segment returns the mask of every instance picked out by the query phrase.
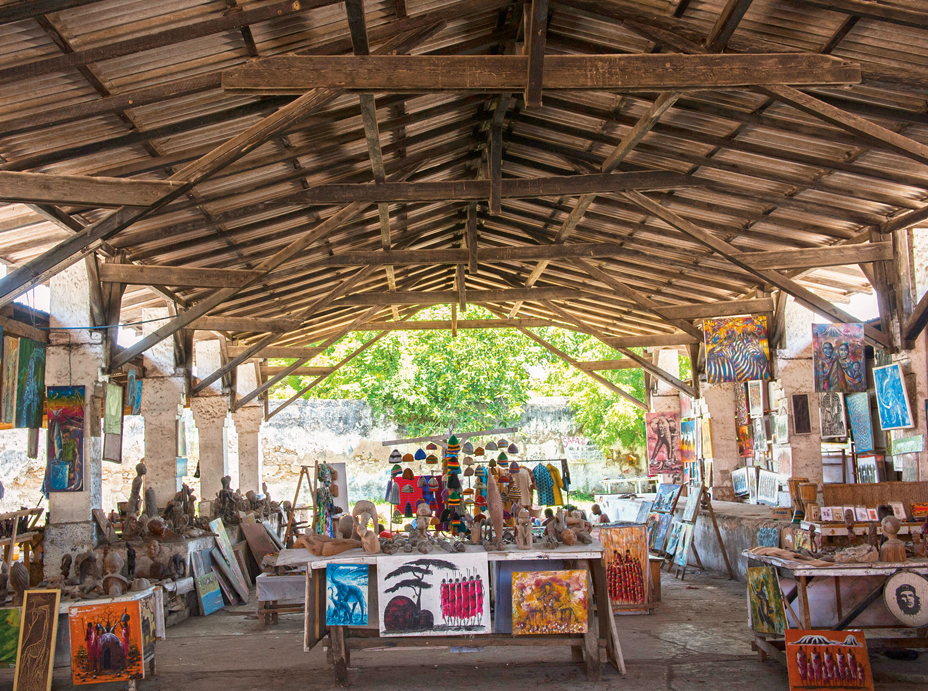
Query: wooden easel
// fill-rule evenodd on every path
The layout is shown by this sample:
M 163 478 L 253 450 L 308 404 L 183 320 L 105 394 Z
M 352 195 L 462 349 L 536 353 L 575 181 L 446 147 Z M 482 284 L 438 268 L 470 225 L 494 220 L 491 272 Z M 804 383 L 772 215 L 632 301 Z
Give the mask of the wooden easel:
M 316 466 L 302 465 L 296 488 L 288 522 L 283 542 L 290 549 L 293 545 L 293 541 L 296 536 L 296 532 L 301 526 L 305 527 L 306 524 L 298 524 L 295 519 L 297 511 L 311 508 L 313 512 L 312 526 L 313 532 L 315 530 L 318 517 L 316 509 L 314 474 L 309 471 Z M 306 477 L 307 485 L 311 493 L 312 505 L 300 506 L 297 503 L 304 476 Z
M 707 488 L 701 484 L 699 488 L 699 507 L 690 521 L 680 521 L 690 526 L 690 530 L 695 533 L 696 524 L 702 508 L 708 510 L 721 552 L 729 574 L 729 580 L 736 580 L 734 575 L 717 522 Z M 685 579 L 686 566 L 681 567 L 673 560 L 669 560 L 669 571 L 681 581 Z M 690 545 L 699 568 L 705 570 L 695 545 L 695 535 Z

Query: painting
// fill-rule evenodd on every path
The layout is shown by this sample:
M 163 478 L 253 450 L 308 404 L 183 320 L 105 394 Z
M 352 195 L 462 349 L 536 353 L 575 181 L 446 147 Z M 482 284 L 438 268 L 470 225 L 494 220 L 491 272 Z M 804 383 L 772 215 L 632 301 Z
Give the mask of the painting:
M 15 666 L 17 653 L 20 624 L 20 610 L 17 606 L 16 608 L 4 608 L 0 609 L 0 669 L 5 668 L 11 668 Z
M 682 392 L 679 394 L 680 408 L 680 414 L 683 419 L 691 418 L 695 416 L 694 399 L 688 395 Z
M 16 406 L 15 427 L 36 429 L 41 428 L 44 410 L 46 349 L 46 344 L 26 338 L 21 338 L 19 345 L 19 354 L 16 391 Z
M 743 458 L 753 456 L 754 447 L 753 434 L 753 429 L 746 425 L 738 426 L 738 446 L 739 456 Z
M 653 512 L 648 515 L 646 525 L 647 537 L 649 546 L 653 548 L 654 538 L 657 529 L 660 521 L 660 517 L 664 514 Z
M 0 385 L 0 422 L 7 424 L 13 424 L 15 420 L 17 375 L 18 371 L 19 339 L 15 337 L 3 335 L 2 366 L 2 385 Z
M 764 413 L 763 394 L 764 382 L 759 380 L 753 380 L 746 383 L 747 393 L 748 410 L 750 418 L 758 418 L 762 417 Z
M 758 467 L 747 467 L 748 487 L 748 492 L 749 502 L 753 504 L 757 504 L 758 482 Z
M 908 428 L 914 426 L 914 422 L 903 376 L 901 365 L 897 363 L 882 367 L 875 367 L 873 371 L 874 383 L 881 426 L 883 430 Z
M 211 531 L 216 534 L 216 543 L 229 568 L 235 590 L 241 595 L 244 602 L 248 602 L 248 586 L 240 568 L 221 518 L 218 518 L 209 522 Z
M 738 425 L 747 425 L 749 420 L 747 395 L 745 385 L 744 383 L 738 383 L 735 387 L 735 396 L 736 418 Z
M 865 365 L 864 342 L 864 326 L 859 324 L 812 324 L 812 348 L 815 391 L 820 393 L 829 392 L 849 393 L 866 391 L 867 387 Z
M 460 634 L 482 634 L 491 632 L 487 553 L 475 554 L 456 554 L 441 558 L 406 555 L 379 558 L 377 566 L 378 605 L 381 636 L 422 636 Z
M 891 440 L 890 455 L 899 455 L 911 453 L 920 453 L 924 451 L 924 435 L 917 435 L 915 436 L 897 438 Z
M 665 555 L 672 556 L 675 554 L 679 542 L 680 536 L 685 524 L 678 522 L 673 523 L 673 524 L 665 546 Z
M 778 474 L 764 469 L 760 469 L 759 474 L 757 496 L 758 502 L 772 506 L 778 506 L 779 478 Z
M 684 464 L 696 462 L 697 454 L 696 444 L 697 428 L 697 420 L 693 419 L 681 420 L 681 431 L 680 435 L 681 453 L 681 457 Z
M 49 691 L 51 687 L 58 619 L 58 610 L 61 590 L 26 590 L 21 614 L 14 683 L 14 691 Z
M 664 547 L 668 533 L 670 527 L 674 516 L 670 513 L 660 514 L 656 529 L 653 534 L 653 539 L 652 548 L 658 551 L 662 551 Z
M 326 568 L 326 624 L 330 626 L 365 626 L 368 622 L 368 566 L 353 564 L 329 564 Z
M 731 475 L 734 494 L 737 496 L 747 495 L 749 491 L 748 482 L 748 469 L 742 467 L 732 471 Z
M 692 522 L 695 520 L 699 508 L 702 491 L 702 486 L 700 485 L 697 487 L 690 487 L 683 513 L 682 520 L 687 523 Z
M 600 538 L 605 552 L 604 558 L 608 591 L 612 605 L 644 604 L 648 602 L 648 550 L 645 526 L 632 525 L 630 526 L 606 527 L 602 529 Z
M 46 488 L 48 492 L 84 491 L 84 446 L 85 386 L 52 386 L 47 389 L 48 430 L 47 435 L 47 449 Z
M 900 571 L 889 578 L 884 587 L 883 596 L 884 602 L 887 608 L 897 621 L 906 626 L 915 629 L 921 628 L 928 625 L 928 579 L 916 573 Z
M 799 435 L 812 433 L 811 422 L 811 415 L 809 403 L 808 394 L 793 394 L 791 397 L 793 420 L 793 433 Z
M 756 542 L 757 546 L 779 548 L 779 528 L 775 527 L 762 527 L 758 529 Z
M 694 526 L 691 524 L 682 523 L 679 534 L 674 556 L 674 564 L 682 568 L 686 567 L 689 549 L 692 543 Z
M 137 378 L 135 382 L 134 393 L 132 397 L 131 408 L 131 415 L 137 415 L 141 414 L 142 389 L 143 383 L 141 379 Z
M 789 443 L 789 431 L 788 414 L 777 414 L 772 416 L 774 425 L 774 443 L 778 445 L 783 445 Z
M 659 512 L 668 512 L 673 510 L 677 498 L 683 486 L 674 484 L 660 484 L 658 488 L 657 495 L 652 505 L 652 510 Z
M 843 394 L 834 392 L 820 393 L 820 409 L 821 435 L 823 439 L 843 438 L 847 436 L 847 430 L 844 412 L 844 405 Z
M 752 434 L 753 450 L 755 454 L 765 455 L 767 444 L 767 436 L 765 420 L 763 417 L 752 419 Z
M 873 682 L 864 632 L 855 630 L 812 630 L 790 629 L 785 631 L 785 653 L 787 661 L 790 691 L 797 691 L 803 689 L 860 689 L 873 690 Z
M 704 327 L 706 351 L 706 372 L 709 383 L 739 382 L 770 379 L 769 358 L 767 335 L 767 321 L 765 315 L 755 317 L 739 317 L 704 320 Z
M 748 598 L 751 625 L 753 632 L 774 635 L 783 635 L 787 625 L 783 598 L 776 571 L 772 566 L 747 568 Z
M 204 556 L 202 551 L 193 551 L 190 556 L 194 580 L 197 594 L 200 604 L 200 612 L 202 616 L 206 616 L 224 607 L 223 599 L 217 575 L 203 561 Z
M 72 680 L 75 685 L 122 681 L 144 678 L 142 627 L 139 600 L 70 607 L 68 616 L 71 647 Z
M 774 459 L 775 467 L 772 468 L 775 472 L 788 477 L 792 475 L 792 447 L 788 446 L 778 446 L 774 448 Z
M 711 426 L 709 417 L 703 417 L 701 420 L 701 452 L 703 458 L 713 458 L 711 434 Z
M 588 625 L 587 602 L 587 570 L 566 570 L 557 571 L 514 572 L 512 578 L 513 606 L 513 635 L 586 633 Z
M 649 475 L 653 476 L 662 473 L 682 473 L 683 469 L 680 445 L 680 420 L 679 413 L 671 412 L 645 413 Z

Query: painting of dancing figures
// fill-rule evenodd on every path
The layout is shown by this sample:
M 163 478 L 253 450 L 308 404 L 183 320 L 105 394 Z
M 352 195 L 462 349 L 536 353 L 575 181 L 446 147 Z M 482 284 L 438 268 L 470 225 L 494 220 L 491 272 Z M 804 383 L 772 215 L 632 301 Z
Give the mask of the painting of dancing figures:
M 645 418 L 648 455 L 648 470 L 650 477 L 663 473 L 683 473 L 683 465 L 681 443 L 681 424 L 679 412 L 661 412 L 659 413 L 646 413 Z
M 143 632 L 138 600 L 76 607 L 69 607 L 69 626 L 71 646 L 72 681 L 76 685 L 140 679 L 144 677 L 143 652 Z
M 327 589 L 326 608 L 326 624 L 330 626 L 365 626 L 368 622 L 368 569 L 367 565 L 341 564 L 329 564 L 326 569 L 326 585 Z

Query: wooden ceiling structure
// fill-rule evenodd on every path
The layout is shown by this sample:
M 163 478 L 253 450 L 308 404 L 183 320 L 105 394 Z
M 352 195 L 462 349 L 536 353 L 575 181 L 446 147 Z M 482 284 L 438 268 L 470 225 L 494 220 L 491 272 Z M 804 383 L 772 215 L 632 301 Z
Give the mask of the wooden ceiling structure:
M 166 337 L 190 360 L 194 329 L 217 331 L 229 339 L 223 368 L 192 385 L 194 393 L 234 372 L 234 366 L 253 358 L 296 357 L 293 366 L 264 369 L 265 384 L 232 406 L 245 404 L 352 330 L 373 331 L 376 339 L 400 328 L 516 328 L 551 349 L 528 328 L 552 324 L 593 334 L 625 356 L 617 362 L 572 364 L 639 404 L 594 371 L 635 365 L 685 391 L 696 391 L 628 348 L 684 345 L 697 362 L 702 318 L 742 314 L 768 314 L 774 344 L 782 337 L 786 296 L 833 321 L 855 321 L 837 305 L 856 293 L 876 290 L 882 317 L 865 332 L 872 345 L 903 348 L 924 328 L 928 307 L 913 302 L 911 228 L 928 218 L 928 11 L 916 0 L 531 0 L 262 0 L 13 0 L 0 5 L 0 259 L 11 267 L 0 283 L 0 308 L 78 260 L 89 266 L 95 324 L 136 323 L 146 307 L 170 305 L 172 317 L 130 349 L 117 348 L 110 330 L 110 367 L 117 370 Z M 423 305 L 452 304 L 451 323 L 409 321 Z M 487 307 L 497 319 L 457 320 L 468 303 Z M 303 367 L 317 377 L 305 392 L 334 370 Z

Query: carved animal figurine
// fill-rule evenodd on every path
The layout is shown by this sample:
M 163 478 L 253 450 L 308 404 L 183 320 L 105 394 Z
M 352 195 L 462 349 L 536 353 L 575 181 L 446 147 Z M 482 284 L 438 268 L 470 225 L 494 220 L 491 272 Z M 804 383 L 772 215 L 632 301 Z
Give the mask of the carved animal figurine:
M 516 518 L 516 545 L 518 549 L 524 550 L 528 550 L 532 548 L 532 543 L 531 518 L 527 509 L 521 508 Z
M 333 556 L 348 550 L 362 547 L 361 541 L 352 539 L 334 538 L 322 535 L 311 535 L 303 534 L 295 541 L 294 545 L 305 548 L 316 556 Z
M 377 526 L 376 521 L 374 521 L 374 528 L 369 528 L 368 524 L 371 519 L 367 513 L 361 513 L 359 517 L 354 517 L 354 531 L 359 535 L 362 548 L 369 554 L 380 553 L 380 544 L 378 536 L 375 530 Z
M 22 607 L 25 590 L 29 588 L 29 574 L 28 569 L 19 561 L 13 563 L 10 568 L 9 583 L 14 592 L 13 601 L 13 607 Z
M 63 582 L 67 581 L 70 575 L 71 568 L 73 559 L 71 554 L 66 554 L 62 556 L 61 565 L 61 573 Z
M 470 539 L 472 544 L 480 544 L 482 540 L 483 527 L 486 521 L 486 515 L 479 513 L 473 517 Z
M 352 518 L 360 516 L 365 513 L 372 519 L 374 530 L 376 530 L 379 523 L 379 519 L 376 506 L 373 502 L 366 500 L 359 500 L 354 506 L 351 513 Z
M 492 475 L 488 477 L 487 490 L 487 507 L 490 514 L 490 518 L 493 529 L 493 545 L 496 550 L 503 550 L 503 504 L 499 488 L 495 479 Z
M 893 516 L 888 516 L 883 519 L 881 523 L 883 534 L 886 539 L 880 551 L 880 561 L 884 562 L 893 563 L 906 562 L 905 544 L 897 538 L 900 527 L 900 522 Z
M 143 481 L 147 471 L 146 465 L 143 461 L 136 465 L 136 477 L 134 478 L 131 486 L 130 495 L 127 505 L 127 515 L 131 517 L 139 515 Z

